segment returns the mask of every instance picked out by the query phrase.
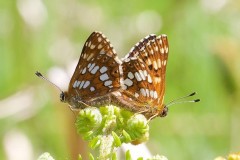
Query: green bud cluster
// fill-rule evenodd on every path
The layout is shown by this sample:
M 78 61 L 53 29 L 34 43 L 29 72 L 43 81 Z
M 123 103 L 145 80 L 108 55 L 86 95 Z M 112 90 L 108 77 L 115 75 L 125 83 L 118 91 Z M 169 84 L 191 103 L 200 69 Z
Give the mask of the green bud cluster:
M 101 108 L 89 107 L 84 109 L 79 112 L 79 116 L 77 118 L 76 125 L 78 133 L 83 136 L 85 140 L 89 141 L 89 146 L 93 149 L 99 148 L 100 152 L 100 158 L 112 158 L 112 153 L 115 148 L 121 146 L 122 143 L 129 143 L 138 144 L 147 141 L 149 137 L 149 131 L 148 120 L 143 115 L 139 114 L 135 114 L 115 106 L 109 105 L 110 106 L 100 107 Z M 103 155 L 108 157 L 101 157 Z

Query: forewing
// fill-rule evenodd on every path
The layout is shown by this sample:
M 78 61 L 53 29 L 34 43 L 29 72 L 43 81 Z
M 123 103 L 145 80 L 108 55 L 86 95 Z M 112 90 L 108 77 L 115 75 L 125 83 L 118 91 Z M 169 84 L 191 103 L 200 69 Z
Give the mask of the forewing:
M 69 84 L 68 94 L 74 96 L 79 96 L 83 100 L 91 100 L 91 98 L 96 98 L 107 94 L 117 90 L 120 88 L 120 76 L 119 67 L 121 63 L 117 56 L 115 51 L 109 41 L 102 33 L 98 32 L 93 32 L 89 37 L 85 43 L 78 63 L 76 67 L 75 71 Z

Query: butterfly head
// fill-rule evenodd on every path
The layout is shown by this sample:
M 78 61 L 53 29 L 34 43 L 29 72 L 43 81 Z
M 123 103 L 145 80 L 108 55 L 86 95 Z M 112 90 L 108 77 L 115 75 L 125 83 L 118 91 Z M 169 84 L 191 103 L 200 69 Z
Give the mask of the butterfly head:
M 68 96 L 67 92 L 63 92 L 63 90 L 60 95 L 60 101 L 65 103 L 66 101 L 67 103 L 67 96 L 68 98 L 67 94 Z
M 161 117 L 166 117 L 168 112 L 168 108 L 165 104 L 164 107 L 162 111 L 158 116 Z

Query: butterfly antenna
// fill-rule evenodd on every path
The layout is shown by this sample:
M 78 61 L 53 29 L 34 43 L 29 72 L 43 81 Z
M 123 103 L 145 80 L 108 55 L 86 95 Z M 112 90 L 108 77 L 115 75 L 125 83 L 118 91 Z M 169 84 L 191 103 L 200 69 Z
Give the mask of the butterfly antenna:
M 201 101 L 199 100 L 201 99 L 189 100 L 181 101 L 179 100 L 185 99 L 189 97 L 193 96 L 198 93 L 194 92 L 186 96 L 181 97 L 170 102 L 165 106 L 168 107 L 175 104 L 188 103 L 193 103 Z
M 54 86 L 62 93 L 64 92 L 59 88 L 61 87 L 59 87 L 48 79 L 41 74 L 40 72 L 36 71 L 36 73 L 35 74 L 42 79 L 48 82 Z

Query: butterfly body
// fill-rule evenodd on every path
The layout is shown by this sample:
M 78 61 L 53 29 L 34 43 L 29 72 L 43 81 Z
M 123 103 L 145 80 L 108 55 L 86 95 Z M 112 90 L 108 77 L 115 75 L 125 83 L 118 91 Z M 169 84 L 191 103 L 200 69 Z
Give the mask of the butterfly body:
M 141 113 L 149 118 L 155 116 L 166 116 L 167 107 L 163 104 L 165 89 L 165 77 L 168 54 L 168 43 L 166 34 L 158 36 L 154 35 L 149 35 L 136 44 L 126 56 L 120 60 L 109 41 L 101 32 L 93 32 L 86 41 L 81 54 L 80 58 L 70 82 L 69 85 L 68 91 L 61 94 L 61 101 L 69 103 L 72 109 L 82 109 L 91 106 L 101 106 L 113 104 L 131 111 Z

